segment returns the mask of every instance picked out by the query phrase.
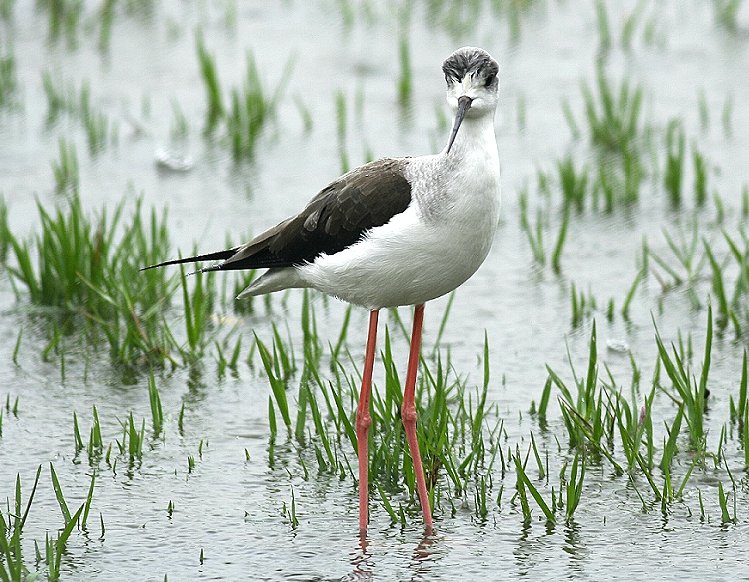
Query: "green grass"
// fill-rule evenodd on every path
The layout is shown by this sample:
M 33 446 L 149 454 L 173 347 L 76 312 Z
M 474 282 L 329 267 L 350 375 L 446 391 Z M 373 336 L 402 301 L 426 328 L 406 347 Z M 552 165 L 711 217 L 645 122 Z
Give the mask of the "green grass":
M 665 289 L 686 285 L 687 295 L 695 308 L 701 307 L 702 303 L 698 296 L 698 288 L 703 280 L 710 281 L 713 299 L 717 308 L 716 327 L 721 333 L 730 327 L 737 338 L 743 338 L 749 328 L 749 308 L 747 302 L 749 295 L 749 238 L 741 222 L 736 233 L 729 234 L 728 230 L 722 230 L 722 240 L 710 241 L 702 237 L 698 221 L 693 221 L 688 232 L 681 228 L 674 234 L 664 230 L 664 236 L 672 256 L 655 253 L 646 245 L 644 254 L 648 263 L 646 271 L 654 274 Z
M 165 216 L 159 216 L 154 209 L 147 216 L 137 201 L 130 217 L 125 217 L 125 201 L 118 204 L 111 213 L 104 210 L 96 217 L 88 217 L 78 197 L 74 196 L 64 206 L 50 211 L 41 205 L 37 205 L 41 231 L 31 240 L 23 241 L 10 234 L 10 246 L 16 262 L 6 268 L 18 284 L 27 291 L 25 295 L 17 291 L 19 300 L 27 298 L 32 304 L 57 307 L 70 316 L 77 318 L 91 342 L 106 341 L 114 361 L 134 366 L 145 361 L 161 365 L 165 362 L 174 362 L 173 352 L 193 353 L 205 337 L 206 311 L 213 303 L 203 297 L 204 289 L 198 286 L 190 295 L 188 326 L 188 349 L 180 348 L 163 317 L 163 311 L 177 282 L 164 270 L 138 271 L 142 266 L 164 260 L 169 246 Z
M 9 108 L 17 104 L 17 99 L 16 95 L 18 86 L 15 57 L 12 53 L 8 54 L 0 54 L 0 110 L 4 108 Z
M 611 49 L 612 43 L 610 26 L 608 14 L 604 0 L 596 0 L 595 5 L 599 44 L 599 53 L 605 53 Z
M 570 477 L 567 481 L 565 477 L 566 471 L 566 465 L 564 466 L 560 480 L 560 494 L 563 489 L 565 493 L 565 503 L 564 501 L 565 515 L 567 520 L 572 520 L 582 498 L 585 473 L 585 458 L 577 455 L 574 458 L 570 473 Z M 564 487 L 562 490 L 562 483 Z
M 37 490 L 42 472 L 41 464 L 37 469 L 34 482 L 24 509 L 22 502 L 22 486 L 20 473 L 16 478 L 14 501 L 12 509 L 8 499 L 8 511 L 7 515 L 0 511 L 0 580 L 11 582 L 37 579 L 44 572 L 48 580 L 55 580 L 59 579 L 63 559 L 69 539 L 76 527 L 86 531 L 87 520 L 93 500 L 95 479 L 92 475 L 85 501 L 75 512 L 71 512 L 54 467 L 50 462 L 50 479 L 63 520 L 63 525 L 56 537 L 50 537 L 49 532 L 45 533 L 44 554 L 40 553 L 35 541 L 37 558 L 34 565 L 24 558 L 22 543 L 24 530 Z M 46 567 L 46 572 L 40 568 L 42 561 Z
M 721 119 L 724 135 L 729 138 L 733 136 L 733 113 L 734 103 L 733 94 L 729 93 L 727 96 L 722 110 Z
M 180 279 L 182 292 L 186 341 L 180 349 L 183 359 L 187 363 L 194 362 L 202 358 L 208 345 L 212 343 L 214 336 L 212 332 L 211 318 L 214 308 L 216 278 L 202 273 L 199 271 L 190 277 L 190 284 L 181 264 L 180 269 Z
M 644 280 L 645 274 L 644 275 L 645 269 L 640 269 L 637 273 L 630 286 L 624 300 L 621 310 L 622 317 L 626 320 L 630 320 L 630 308 L 633 300 L 638 288 Z
M 739 393 L 737 398 L 735 401 L 733 396 L 730 397 L 730 419 L 733 424 L 738 422 L 743 431 L 743 421 L 747 408 L 747 387 L 749 375 L 748 373 L 747 358 L 747 351 L 745 348 L 743 355 L 741 376 L 739 386 Z
M 693 144 L 692 149 L 692 154 L 694 177 L 694 184 L 695 204 L 699 207 L 703 207 L 707 199 L 708 183 L 708 166 L 705 156 Z
M 413 89 L 413 75 L 410 52 L 409 37 L 407 33 L 402 33 L 400 37 L 398 49 L 400 69 L 400 73 L 398 81 L 398 99 L 401 106 L 406 107 L 410 105 L 412 99 Z
M 116 440 L 120 454 L 126 455 L 130 463 L 142 460 L 143 452 L 143 446 L 145 439 L 145 419 L 142 420 L 140 428 L 137 427 L 132 412 L 131 412 L 125 422 L 121 422 L 122 430 L 122 435 L 121 440 Z
M 66 194 L 72 197 L 77 197 L 80 188 L 79 165 L 77 152 L 75 144 L 68 142 L 65 138 L 60 138 L 59 143 L 59 160 L 52 162 L 52 170 L 55 186 L 55 192 L 59 194 Z
M 289 61 L 281 72 L 281 76 L 276 87 L 270 90 L 264 85 L 253 53 L 248 51 L 246 57 L 246 70 L 244 82 L 241 88 L 233 88 L 228 91 L 228 98 L 224 96 L 214 58 L 205 47 L 202 35 L 198 34 L 196 43 L 201 76 L 206 94 L 207 107 L 205 115 L 204 133 L 210 137 L 222 129 L 235 160 L 252 159 L 254 155 L 256 144 L 267 124 L 273 117 L 293 67 L 293 61 Z
M 656 340 L 661 361 L 668 377 L 676 394 L 671 398 L 685 407 L 685 417 L 687 421 L 690 437 L 690 443 L 693 450 L 700 451 L 705 450 L 705 412 L 707 400 L 707 385 L 712 355 L 713 322 L 712 308 L 708 305 L 707 330 L 702 367 L 698 382 L 676 347 L 672 344 L 671 355 L 667 350 L 659 333 L 656 328 Z
M 8 213 L 8 207 L 4 197 L 0 194 L 0 265 L 4 265 L 7 258 L 12 236 L 9 224 Z
M 103 447 L 103 443 L 100 423 L 98 413 L 96 406 L 93 406 L 93 420 L 90 432 L 89 441 L 87 449 L 90 461 L 96 456 L 100 456 Z
M 671 390 L 656 373 L 641 408 L 638 366 L 632 359 L 633 375 L 630 396 L 626 396 L 608 368 L 599 360 L 596 324 L 591 329 L 586 368 L 581 376 L 572 368 L 572 385 L 550 368 L 537 411 L 542 436 L 527 433 L 522 456 L 514 437 L 508 442 L 503 420 L 488 394 L 497 387 L 488 367 L 491 352 L 487 338 L 480 358 L 483 377 L 473 388 L 466 377 L 458 376 L 443 349 L 425 350 L 417 389 L 418 433 L 435 513 L 443 519 L 454 514 L 454 503 L 467 503 L 478 523 L 488 521 L 501 506 L 502 491 L 512 488 L 514 513 L 530 525 L 536 512 L 546 524 L 574 520 L 580 506 L 585 506 L 589 468 L 607 464 L 613 471 L 612 479 L 630 482 L 637 508 L 657 506 L 668 515 L 675 501 L 682 499 L 693 472 L 706 470 L 696 458 L 684 472 L 683 467 L 694 445 L 682 451 L 679 436 L 685 428 L 700 452 L 705 450 L 706 431 L 703 425 L 700 438 L 699 413 L 677 385 Z M 272 384 L 269 410 L 271 470 L 287 471 L 307 482 L 316 473 L 353 481 L 356 444 L 352 420 L 358 394 L 358 358 L 352 359 L 346 344 L 349 320 L 345 317 L 337 341 L 325 345 L 319 335 L 315 310 L 305 293 L 301 316 L 303 350 L 293 350 L 291 341 L 275 326 L 270 343 L 255 339 L 255 353 Z M 371 479 L 374 495 L 388 519 L 396 525 L 419 519 L 414 477 L 400 421 L 402 386 L 398 371 L 404 364 L 395 358 L 390 332 L 386 330 L 379 364 L 385 368 L 385 384 L 375 387 L 372 403 Z M 671 354 L 663 355 L 665 347 L 657 332 L 659 367 L 674 384 L 687 378 L 693 401 L 707 388 L 711 356 L 711 320 L 708 313 L 706 346 L 698 379 L 683 362 L 692 351 L 691 340 L 676 343 Z M 132 412 L 122 424 L 122 437 L 116 442 L 121 456 L 132 464 L 142 460 L 146 421 L 136 422 Z M 657 395 L 678 402 L 673 420 L 659 434 L 651 415 Z M 154 435 L 163 430 L 163 412 L 153 376 L 148 381 Z M 274 463 L 276 440 L 282 449 L 286 440 L 293 438 L 296 462 Z M 54 469 L 50 469 L 62 514 L 73 514 Z M 101 430 L 95 409 L 88 449 L 102 450 Z M 746 417 L 745 372 L 733 408 L 735 417 L 740 417 L 741 402 Z M 299 528 L 296 493 L 285 514 L 289 523 Z M 717 500 L 735 520 L 730 490 Z M 548 445 L 561 436 L 558 430 L 567 431 L 569 450 Z M 558 391 L 558 418 L 551 418 L 552 391 Z M 188 455 L 187 474 L 195 472 L 197 456 Z M 548 474 L 561 466 L 558 483 L 550 484 Z M 75 428 L 77 448 L 83 448 L 82 427 Z M 728 437 L 724 432 L 717 459 Z M 743 432 L 737 437 L 742 444 L 746 438 Z M 89 515 L 90 503 L 82 509 Z
M 184 141 L 188 138 L 190 131 L 190 127 L 189 120 L 179 103 L 175 100 L 172 100 L 172 119 L 173 119 L 170 131 L 171 138 L 175 141 Z
M 40 0 L 37 4 L 38 8 L 45 10 L 48 14 L 48 35 L 51 42 L 56 43 L 64 36 L 68 48 L 75 48 L 78 43 L 78 39 L 79 29 L 82 21 L 84 6 L 83 0 Z
M 450 377 L 450 366 L 437 361 L 436 368 L 428 369 L 423 361 L 421 379 L 417 392 L 419 396 L 419 417 L 418 432 L 428 485 L 432 496 L 439 497 L 442 493 L 437 488 L 440 473 L 446 473 L 452 491 L 465 492 L 479 486 L 479 511 L 486 507 L 486 499 L 481 496 L 481 472 L 492 466 L 499 453 L 498 435 L 502 430 L 500 422 L 489 422 L 489 415 L 495 413 L 485 400 L 490 382 L 488 366 L 488 342 L 484 350 L 485 366 L 483 387 L 471 395 L 459 379 Z M 269 401 L 269 420 L 272 440 L 278 435 L 276 412 L 280 412 L 289 433 L 310 450 L 319 472 L 353 476 L 349 455 L 355 455 L 356 443 L 352 414 L 358 394 L 358 380 L 344 372 L 344 366 L 335 347 L 330 345 L 332 378 L 326 382 L 320 375 L 318 344 L 313 322 L 315 316 L 310 312 L 304 366 L 301 373 L 296 422 L 292 423 L 291 404 L 286 395 L 293 372 L 284 381 L 284 370 L 296 367 L 286 360 L 290 351 L 277 334 L 272 351 L 257 338 L 258 351 L 275 397 Z M 370 474 L 382 497 L 389 505 L 391 518 L 399 520 L 388 496 L 406 494 L 409 502 L 403 507 L 409 511 L 416 506 L 415 479 L 400 418 L 402 385 L 393 356 L 390 333 L 386 329 L 382 357 L 386 380 L 382 392 L 375 390 L 372 397 L 372 436 Z M 308 419 L 313 439 L 303 438 Z M 456 445 L 462 452 L 455 456 Z M 343 336 L 348 322 L 344 322 Z
M 291 71 L 291 62 L 288 63 L 276 88 L 269 93 L 262 83 L 253 53 L 248 52 L 246 59 L 246 78 L 242 89 L 232 89 L 230 93 L 230 104 L 226 117 L 226 127 L 231 145 L 232 153 L 236 159 L 250 158 L 254 155 L 255 145 L 265 125 L 274 113 L 281 96 L 282 90 Z
M 715 20 L 719 27 L 731 33 L 737 33 L 740 29 L 737 17 L 744 0 L 715 0 L 712 4 L 715 16 Z
M 0 510 L 0 559 L 0 577 L 4 580 L 20 581 L 26 579 L 31 572 L 24 558 L 21 543 L 23 532 L 36 492 L 42 469 L 40 464 L 36 473 L 35 480 L 24 510 L 22 503 L 22 486 L 20 473 L 16 477 L 13 511 L 9 507 L 7 517 Z
M 585 206 L 589 184 L 589 177 L 587 167 L 576 168 L 572 156 L 569 155 L 562 160 L 557 161 L 557 171 L 562 194 L 565 207 L 574 206 L 577 212 L 582 212 Z
M 520 453 L 518 448 L 514 457 L 516 477 L 516 487 L 520 499 L 525 521 L 530 522 L 531 514 L 526 491 L 530 494 L 546 518 L 547 523 L 555 523 L 555 519 L 554 514 L 536 487 L 526 474 L 524 467 L 520 459 Z
M 99 153 L 108 145 L 118 143 L 118 125 L 110 119 L 108 115 L 96 107 L 92 101 L 90 83 L 84 80 L 78 89 L 73 83 L 67 82 L 58 74 L 52 74 L 48 69 L 42 72 L 42 84 L 47 102 L 47 124 L 53 127 L 62 117 L 67 117 L 79 123 L 84 132 L 89 151 L 93 156 Z M 61 147 L 61 162 L 57 165 L 62 167 L 65 161 Z M 67 149 L 71 149 L 70 145 L 66 144 Z
M 99 25 L 98 48 L 101 53 L 108 53 L 110 48 L 112 27 L 114 21 L 116 10 L 117 0 L 104 0 L 99 9 Z
M 348 119 L 346 99 L 346 95 L 342 90 L 338 90 L 335 97 L 336 117 L 336 123 L 338 143 L 338 149 L 340 161 L 341 172 L 346 173 L 351 169 L 346 144 L 346 139 L 348 123 Z
M 663 173 L 664 187 L 671 203 L 672 207 L 680 207 L 682 200 L 683 179 L 685 162 L 685 139 L 683 127 L 680 122 L 674 120 L 669 123 L 665 138 L 665 148 L 666 154 L 665 165 Z
M 619 156 L 604 155 L 599 157 L 598 162 L 597 183 L 591 188 L 593 196 L 593 208 L 601 207 L 608 213 L 614 212 L 614 208 L 631 206 L 638 202 L 645 171 L 641 157 L 641 153 L 627 150 Z
M 535 225 L 532 224 L 528 216 L 528 204 L 527 189 L 520 193 L 520 220 L 521 228 L 526 235 L 531 249 L 533 260 L 540 265 L 544 265 L 546 261 L 546 253 L 543 240 L 543 216 L 541 208 L 537 209 Z
M 148 379 L 149 398 L 152 417 L 152 424 L 155 436 L 161 433 L 163 427 L 164 421 L 162 405 L 159 393 L 153 373 L 154 372 L 150 372 Z
M 595 296 L 589 291 L 586 293 L 582 290 L 578 290 L 574 282 L 573 282 L 570 288 L 571 320 L 571 326 L 576 327 L 582 324 L 585 319 L 591 317 L 595 312 L 597 308 L 597 304 Z
M 489 500 L 495 497 L 501 505 L 501 489 L 508 474 L 514 479 L 516 507 L 524 520 L 531 519 L 535 505 L 548 524 L 563 518 L 569 521 L 586 498 L 584 484 L 588 467 L 606 463 L 614 470 L 614 477 L 629 481 L 638 507 L 647 509 L 655 499 L 663 512 L 670 513 L 673 501 L 682 499 L 692 473 L 701 466 L 694 460 L 685 472 L 674 467 L 675 458 L 681 466 L 689 452 L 678 449 L 678 438 L 685 426 L 694 443 L 704 442 L 699 429 L 699 414 L 678 390 L 664 392 L 671 399 L 682 402 L 672 423 L 667 425 L 660 453 L 658 444 L 661 439 L 651 415 L 656 396 L 665 390 L 657 372 L 641 407 L 638 400 L 640 373 L 633 359 L 631 398 L 626 398 L 606 366 L 607 379 L 600 377 L 595 324 L 591 333 L 586 370 L 582 377 L 572 369 L 574 389 L 550 368 L 537 413 L 549 431 L 548 409 L 553 387 L 559 389 L 559 409 L 574 455 L 563 466 L 558 489 L 548 485 L 549 449 L 539 445 L 532 434 L 526 457 L 500 446 L 503 423 L 486 397 L 492 382 L 487 362 L 490 351 L 487 342 L 484 348 L 484 382 L 473 392 L 462 378 L 451 378 L 450 365 L 445 365 L 438 351 L 431 365 L 423 359 L 417 392 L 418 432 L 430 493 L 437 515 L 449 515 L 455 511 L 444 505 L 445 496 L 466 499 L 478 520 L 487 520 L 492 512 Z M 285 397 L 296 374 L 284 375 L 283 369 L 296 367 L 282 359 L 289 358 L 289 348 L 276 345 L 274 352 L 264 346 L 259 351 L 278 400 L 268 410 L 288 410 L 289 435 L 306 433 L 312 439 L 297 440 L 320 472 L 354 480 L 350 458 L 356 448 L 352 414 L 358 393 L 358 378 L 345 372 L 344 362 L 335 360 L 328 381 L 321 377 L 317 356 L 308 362 L 299 380 L 304 387 L 296 401 L 296 423 L 292 423 L 294 403 Z M 402 524 L 411 515 L 418 518 L 413 471 L 406 449 L 399 414 L 402 387 L 389 333 L 386 329 L 380 364 L 385 367 L 385 384 L 373 390 L 370 474 L 373 489 L 391 523 Z M 666 359 L 659 348 L 659 365 L 670 380 L 676 368 L 679 379 L 692 373 L 678 368 L 674 358 L 682 362 L 688 348 L 683 346 Z M 690 390 L 693 395 L 707 387 L 711 356 L 711 323 L 708 317 L 708 333 L 701 373 Z M 298 460 L 304 480 L 309 479 L 304 454 Z M 530 476 L 529 459 L 538 472 L 538 482 Z M 311 420 L 310 431 L 305 430 L 307 418 Z M 645 482 L 644 492 L 636 483 Z M 331 344 L 328 358 L 335 352 Z M 348 365 L 358 368 L 356 360 Z
M 618 88 L 614 86 L 608 77 L 603 66 L 599 65 L 596 70 L 596 84 L 592 87 L 584 83 L 582 89 L 585 106 L 585 116 L 591 143 L 605 151 L 621 154 L 634 151 L 639 147 L 639 141 L 643 139 L 644 124 L 641 117 L 641 109 L 643 93 L 642 88 L 636 85 L 633 87 L 627 79 L 622 80 Z
M 11 21 L 13 17 L 15 0 L 0 0 L 0 17 L 7 22 Z
M 633 9 L 631 13 L 626 17 L 622 28 L 620 44 L 623 51 L 627 53 L 631 51 L 632 49 L 633 40 L 639 24 L 641 24 L 643 14 L 643 10 L 645 6 L 645 0 L 640 0 Z
M 219 123 L 225 114 L 225 107 L 223 103 L 223 97 L 217 69 L 214 58 L 207 50 L 204 44 L 202 35 L 198 35 L 196 41 L 197 51 L 202 80 L 206 94 L 207 108 L 205 119 L 204 131 L 209 134 L 216 130 Z

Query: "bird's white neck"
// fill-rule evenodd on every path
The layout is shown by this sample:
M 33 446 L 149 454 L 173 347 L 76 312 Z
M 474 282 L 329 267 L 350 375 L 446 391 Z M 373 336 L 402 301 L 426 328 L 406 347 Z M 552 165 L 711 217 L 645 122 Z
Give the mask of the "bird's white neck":
M 484 115 L 476 118 L 465 117 L 449 153 L 446 148 L 439 154 L 444 158 L 448 165 L 464 169 L 468 166 L 472 165 L 472 161 L 484 165 L 488 164 L 488 168 L 499 167 L 499 159 L 496 138 L 494 131 L 494 115 Z
M 449 162 L 462 163 L 477 156 L 482 157 L 487 157 L 498 160 L 497 144 L 494 129 L 494 115 L 483 115 L 476 118 L 465 117 L 449 153 L 444 149 L 441 153 Z

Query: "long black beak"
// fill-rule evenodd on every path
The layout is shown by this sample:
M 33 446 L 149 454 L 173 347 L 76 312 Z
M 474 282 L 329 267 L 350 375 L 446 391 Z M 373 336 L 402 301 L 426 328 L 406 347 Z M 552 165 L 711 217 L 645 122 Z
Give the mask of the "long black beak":
M 447 149 L 447 153 L 449 153 L 466 113 L 470 109 L 473 99 L 465 95 L 458 98 L 458 107 L 453 126 Z

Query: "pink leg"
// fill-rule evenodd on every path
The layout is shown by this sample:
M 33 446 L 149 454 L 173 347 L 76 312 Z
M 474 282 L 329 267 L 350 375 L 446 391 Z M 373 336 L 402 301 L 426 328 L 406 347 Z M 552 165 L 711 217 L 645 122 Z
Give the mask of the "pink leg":
M 370 403 L 371 385 L 375 355 L 377 329 L 379 310 L 372 310 L 370 313 L 365 362 L 363 373 L 360 397 L 356 415 L 356 430 L 358 451 L 359 469 L 359 525 L 361 534 L 366 534 L 368 523 L 368 432 L 371 424 Z
M 415 387 L 420 354 L 421 340 L 424 309 L 424 304 L 419 304 L 415 309 L 409 359 L 401 413 L 407 439 L 413 462 L 414 470 L 417 482 L 417 488 L 423 514 L 425 526 L 428 531 L 432 531 L 432 518 L 422 462 L 417 440 L 416 426 Z

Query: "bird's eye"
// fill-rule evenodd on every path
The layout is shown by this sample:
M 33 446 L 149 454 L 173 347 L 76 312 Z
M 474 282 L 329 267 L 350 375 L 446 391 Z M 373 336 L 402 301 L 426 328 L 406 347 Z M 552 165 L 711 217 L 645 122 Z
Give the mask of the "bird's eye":
M 492 74 L 487 77 L 485 83 L 485 87 L 489 87 L 494 81 L 496 78 L 496 74 Z

